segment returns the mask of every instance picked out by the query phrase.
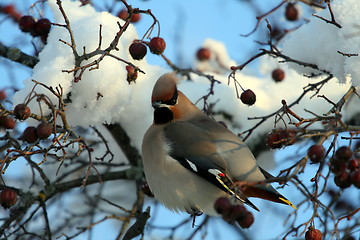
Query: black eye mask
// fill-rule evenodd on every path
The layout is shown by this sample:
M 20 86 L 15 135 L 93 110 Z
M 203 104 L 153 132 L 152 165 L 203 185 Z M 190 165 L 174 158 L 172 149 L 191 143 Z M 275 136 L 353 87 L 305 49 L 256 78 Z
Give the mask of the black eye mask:
M 173 106 L 174 105 L 177 103 L 178 93 L 177 89 L 175 89 L 175 91 L 173 95 L 170 100 L 162 101 L 161 102 L 162 104 L 171 105 Z

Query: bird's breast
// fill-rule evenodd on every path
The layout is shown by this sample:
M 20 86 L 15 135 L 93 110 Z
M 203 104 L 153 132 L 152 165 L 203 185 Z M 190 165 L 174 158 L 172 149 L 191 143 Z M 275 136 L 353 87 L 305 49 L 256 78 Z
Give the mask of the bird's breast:
M 176 160 L 169 156 L 169 152 L 171 151 L 171 145 L 161 133 L 154 134 L 155 130 L 149 130 L 145 135 L 142 149 L 143 165 L 147 182 L 156 199 L 163 203 L 166 207 L 175 211 L 190 211 L 193 209 L 197 209 L 211 215 L 215 215 L 216 214 L 213 208 L 213 204 L 218 197 L 226 194 L 218 188 L 185 168 Z

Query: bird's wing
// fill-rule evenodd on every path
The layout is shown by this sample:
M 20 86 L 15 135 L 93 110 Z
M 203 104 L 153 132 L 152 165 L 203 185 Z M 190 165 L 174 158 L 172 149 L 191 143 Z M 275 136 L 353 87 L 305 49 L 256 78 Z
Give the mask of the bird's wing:
M 276 176 L 274 176 L 261 167 L 259 166 L 260 171 L 262 172 L 266 179 L 276 178 L 274 177 Z
M 218 151 L 217 143 L 219 139 L 214 138 L 210 132 L 191 122 L 187 121 L 188 122 L 175 122 L 168 125 L 165 129 L 164 135 L 170 146 L 170 150 L 169 154 L 184 167 L 189 170 L 233 196 L 257 210 L 259 209 L 248 200 L 244 194 L 235 186 L 233 179 L 229 171 L 228 163 Z

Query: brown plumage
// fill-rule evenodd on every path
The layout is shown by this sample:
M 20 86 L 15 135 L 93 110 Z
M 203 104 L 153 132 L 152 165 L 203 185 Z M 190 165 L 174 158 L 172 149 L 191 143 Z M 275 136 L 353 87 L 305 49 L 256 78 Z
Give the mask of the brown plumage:
M 255 159 L 248 147 L 232 132 L 203 113 L 176 87 L 177 79 L 174 74 L 165 74 L 159 78 L 153 89 L 152 104 L 155 109 L 153 125 L 149 128 L 144 137 L 142 148 L 144 170 L 147 181 L 156 198 L 170 209 L 190 212 L 201 211 L 211 215 L 216 215 L 213 205 L 217 198 L 223 196 L 232 197 L 258 210 L 247 198 L 256 197 L 293 206 L 291 202 L 276 191 L 270 184 L 249 186 L 241 191 L 235 186 L 234 182 L 239 181 L 252 183 L 266 180 L 264 174 L 270 175 L 258 167 Z

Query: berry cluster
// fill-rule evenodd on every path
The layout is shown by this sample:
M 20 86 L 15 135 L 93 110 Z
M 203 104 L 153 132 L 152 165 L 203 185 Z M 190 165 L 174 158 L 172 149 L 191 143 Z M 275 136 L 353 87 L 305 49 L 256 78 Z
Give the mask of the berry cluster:
M 235 221 L 243 228 L 248 228 L 253 224 L 254 220 L 253 214 L 251 212 L 247 211 L 245 207 L 242 205 L 233 205 L 228 198 L 224 197 L 220 197 L 215 201 L 214 206 L 216 212 L 220 214 L 224 220 L 230 223 L 235 222 Z
M 117 17 L 118 17 L 123 20 L 126 21 L 129 16 L 128 10 L 124 8 L 125 9 L 120 10 L 118 14 L 117 13 Z M 131 17 L 130 22 L 134 23 L 138 22 L 141 18 L 141 15 L 137 13 L 133 13 Z
M 275 129 L 271 132 L 269 133 L 266 140 L 269 147 L 269 148 L 274 149 L 280 148 L 284 146 L 288 146 L 294 144 L 296 141 L 296 135 L 297 131 L 293 129 Z
M 49 123 L 45 122 L 41 122 L 37 127 L 30 126 L 25 129 L 21 137 L 21 139 L 28 142 L 29 143 L 33 143 L 37 141 L 39 139 L 47 139 L 53 132 L 53 126 Z M 30 117 L 31 113 L 31 111 L 29 107 L 25 104 L 20 104 L 16 105 L 13 112 L 16 119 L 21 120 L 19 121 L 25 120 Z
M 360 188 L 360 159 L 356 157 L 353 151 L 347 146 L 342 146 L 336 150 L 334 155 L 331 158 L 328 164 L 331 172 L 334 173 L 334 181 L 337 186 L 341 188 L 348 188 L 353 184 L 355 187 Z M 308 150 L 307 154 L 312 163 L 318 163 L 323 161 L 325 157 L 325 150 L 323 146 L 319 145 L 312 145 Z
M 141 41 L 134 41 L 129 47 L 129 52 L 133 59 L 136 60 L 140 60 L 144 58 L 147 53 L 147 49 L 145 43 Z M 149 50 L 150 48 L 151 53 L 158 55 L 162 54 L 164 51 L 166 47 L 166 43 L 163 38 L 159 37 L 153 37 L 148 44 Z
M 36 21 L 35 20 L 32 16 L 28 15 L 25 15 L 20 18 L 18 23 L 21 30 L 21 31 L 31 33 L 32 36 L 37 37 L 41 37 L 42 40 L 45 44 L 49 31 L 50 33 L 51 26 L 51 22 L 46 18 L 42 18 Z
M 21 137 L 21 139 L 29 143 L 34 143 L 40 139 L 47 139 L 53 132 L 53 126 L 49 123 L 45 122 L 41 122 L 37 127 L 31 126 L 27 127 L 24 131 Z
M 334 181 L 337 186 L 341 188 L 348 188 L 353 184 L 355 187 L 360 188 L 360 159 L 356 159 L 352 150 L 347 146 L 342 146 L 336 150 L 335 154 L 331 158 L 329 164 L 330 169 L 334 174 Z
M 17 193 L 13 190 L 9 188 L 5 188 L 7 189 L 2 190 L 0 194 L 0 198 L 1 204 L 4 208 L 9 208 L 14 205 L 16 204 L 17 200 Z

